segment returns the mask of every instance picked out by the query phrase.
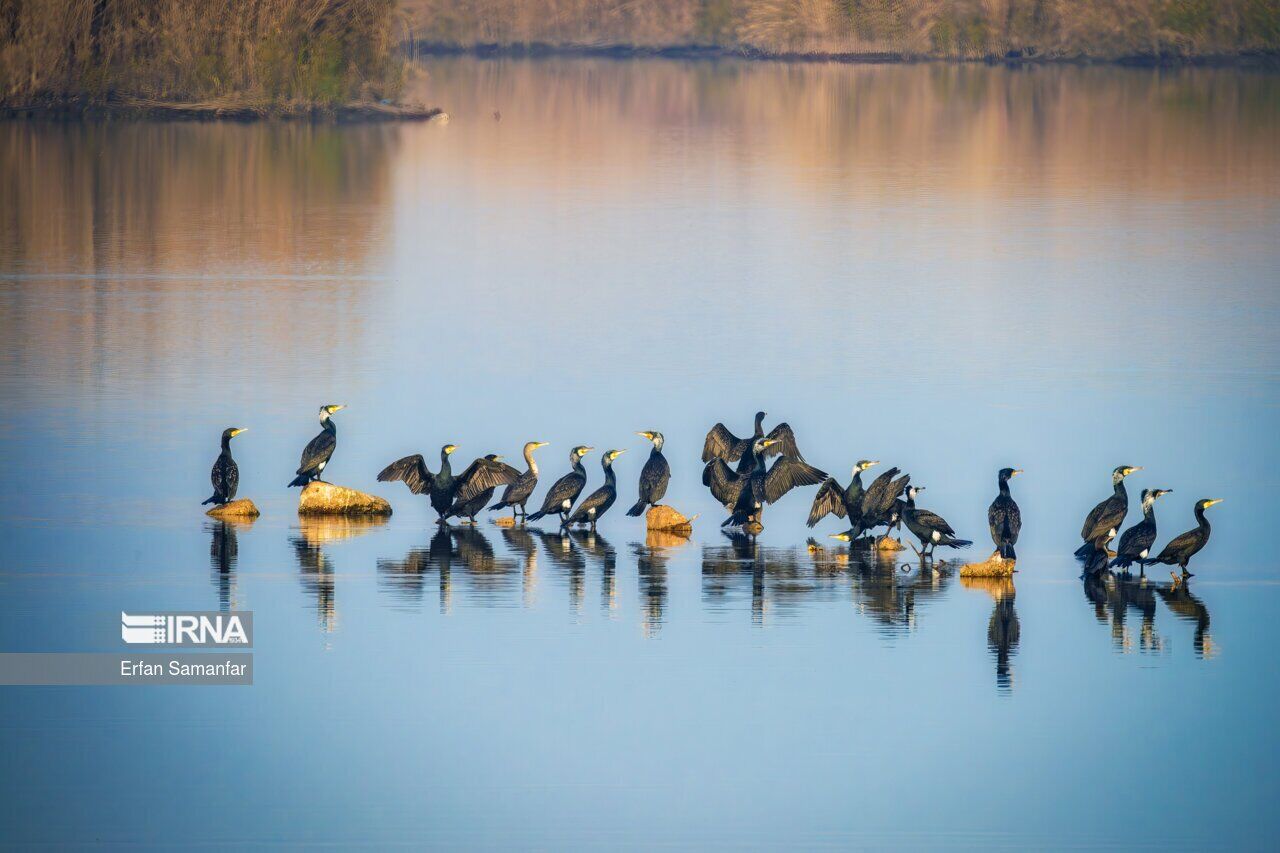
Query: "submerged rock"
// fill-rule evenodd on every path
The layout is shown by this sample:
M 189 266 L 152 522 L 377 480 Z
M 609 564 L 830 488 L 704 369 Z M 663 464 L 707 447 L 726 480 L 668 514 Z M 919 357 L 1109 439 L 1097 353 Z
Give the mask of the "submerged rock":
M 337 515 L 386 517 L 392 514 L 392 507 L 385 499 L 355 490 L 319 481 L 313 481 L 304 488 L 300 496 L 298 509 L 299 515 Z
M 646 514 L 647 531 L 662 532 L 687 537 L 692 534 L 692 523 L 697 517 L 688 518 L 670 506 L 662 505 L 653 505 Z
M 210 508 L 206 513 L 210 517 L 227 520 L 242 519 L 256 519 L 261 513 L 251 499 L 243 498 Z
M 963 578 L 988 578 L 1009 577 L 1013 575 L 1016 570 L 1016 560 L 1004 560 L 996 551 L 986 561 L 966 564 L 961 567 L 959 575 Z

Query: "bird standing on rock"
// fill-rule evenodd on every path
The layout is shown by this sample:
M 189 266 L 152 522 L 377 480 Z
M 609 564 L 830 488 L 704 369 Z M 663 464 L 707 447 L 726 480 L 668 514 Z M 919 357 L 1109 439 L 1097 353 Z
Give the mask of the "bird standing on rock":
M 627 512 L 628 516 L 637 517 L 643 514 L 648 505 L 656 506 L 666 492 L 670 478 L 670 466 L 662 451 L 665 441 L 663 435 L 656 431 L 644 431 L 637 434 L 651 441 L 653 446 L 650 455 L 642 469 L 639 480 L 639 499 Z
M 221 452 L 215 461 L 211 471 L 211 480 L 214 490 L 213 495 L 202 503 L 202 505 L 213 503 L 221 506 L 234 499 L 238 489 L 239 473 L 238 466 L 231 454 L 230 439 L 247 430 L 243 428 L 228 428 L 223 431 L 221 438 Z
M 996 548 L 995 556 L 1000 560 L 1017 560 L 1014 548 L 1019 536 L 1022 523 L 1020 508 L 1011 496 L 1009 482 L 1011 478 L 1023 473 L 1021 469 L 1003 468 L 998 473 L 998 495 L 989 507 L 988 516 L 990 533 Z
M 329 404 L 320 407 L 318 415 L 323 430 L 306 445 L 302 453 L 300 463 L 294 480 L 290 482 L 289 487 L 302 487 L 313 481 L 318 480 L 336 448 L 336 426 L 331 417 L 336 412 L 346 407 L 345 404 Z

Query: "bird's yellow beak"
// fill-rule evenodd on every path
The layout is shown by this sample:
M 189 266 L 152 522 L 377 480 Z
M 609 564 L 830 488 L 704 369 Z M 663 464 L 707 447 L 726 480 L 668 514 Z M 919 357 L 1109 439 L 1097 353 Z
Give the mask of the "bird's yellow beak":
M 595 449 L 594 447 L 590 446 L 583 446 L 579 452 L 579 456 L 584 456 Z
M 835 534 L 831 534 L 830 537 L 831 538 L 843 541 L 850 541 L 850 537 L 848 533 L 839 533 Z
M 1125 474 L 1126 476 L 1136 471 L 1143 470 L 1143 466 L 1136 466 L 1132 467 L 1125 468 Z
M 451 445 L 446 445 L 444 449 L 446 454 L 451 454 L 456 451 L 457 447 L 456 445 L 450 444 Z
M 502 455 L 495 455 L 494 458 L 495 461 L 500 461 L 506 458 Z
M 1206 508 L 1223 502 L 1224 499 L 1209 499 L 1206 503 Z
M 1017 476 L 1023 473 L 1024 473 L 1023 469 L 1014 469 L 1011 475 L 1012 476 Z
M 329 408 L 330 413 L 332 414 L 347 407 L 346 404 L 337 404 L 335 405 L 331 405 Z
M 767 447 L 771 446 L 780 442 L 780 439 L 764 439 L 763 444 L 766 448 Z
M 535 442 L 535 446 L 538 448 L 544 447 L 549 445 L 549 442 Z
M 618 449 L 611 452 L 610 455 L 611 460 L 616 458 L 627 451 L 624 449 Z
M 636 434 L 647 439 L 652 440 L 653 436 L 651 432 L 647 431 L 636 432 Z
M 236 436 L 246 431 L 249 428 L 233 428 L 232 436 Z

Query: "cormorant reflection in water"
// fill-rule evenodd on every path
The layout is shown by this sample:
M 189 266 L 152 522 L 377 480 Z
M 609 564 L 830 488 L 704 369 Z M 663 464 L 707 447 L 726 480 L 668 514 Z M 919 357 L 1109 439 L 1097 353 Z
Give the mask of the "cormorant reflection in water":
M 654 637 L 659 633 L 663 624 L 668 598 L 668 575 L 669 549 L 663 546 L 633 543 L 632 550 L 637 559 L 638 590 L 640 595 L 643 632 L 646 637 Z
M 441 526 L 434 534 L 427 548 L 414 548 L 402 560 L 380 559 L 377 564 L 379 574 L 385 588 L 397 597 L 414 604 L 420 603 L 425 585 L 425 574 L 434 571 L 437 575 L 441 613 L 451 612 L 454 575 L 457 571 L 466 577 L 469 591 L 482 604 L 501 603 L 512 588 L 517 561 L 496 558 L 492 545 L 480 531 L 468 526 L 453 527 Z
M 211 577 L 218 593 L 219 611 L 226 612 L 236 609 L 236 603 L 234 599 L 236 582 L 235 574 L 238 555 L 238 539 L 235 525 L 221 520 L 207 526 L 211 533 L 210 554 Z
M 315 598 L 315 604 L 320 624 L 327 633 L 335 629 L 337 619 L 334 578 L 332 564 L 324 549 L 325 545 L 359 536 L 385 524 L 385 519 L 362 519 L 339 517 L 305 517 L 300 520 L 299 535 L 290 538 L 300 570 L 303 588 Z
M 1135 643 L 1126 620 L 1131 609 L 1139 614 L 1138 651 L 1145 653 L 1158 653 L 1166 650 L 1166 640 L 1156 631 L 1157 596 L 1174 615 L 1195 625 L 1193 644 L 1196 654 L 1201 657 L 1213 656 L 1212 638 L 1209 634 L 1209 612 L 1203 602 L 1191 592 L 1186 581 L 1176 575 L 1170 583 L 1103 572 L 1086 573 L 1082 580 L 1085 597 L 1093 606 L 1098 623 L 1109 623 L 1113 642 L 1120 652 L 1133 651 Z
M 1016 590 L 1012 578 L 977 577 L 973 578 L 961 578 L 960 582 L 965 588 L 982 590 L 991 596 L 994 604 L 987 628 L 988 649 L 995 659 L 997 689 L 1004 694 L 1010 693 L 1013 685 L 1011 662 L 1020 640 L 1020 623 L 1015 607 Z
M 566 531 L 547 532 L 536 528 L 528 528 L 542 543 L 550 563 L 566 580 L 568 586 L 570 606 L 575 613 L 581 612 L 584 598 L 586 561 L 582 553 L 574 543 Z
M 617 562 L 617 552 L 607 539 L 596 532 L 588 530 L 574 531 L 571 536 L 582 552 L 599 566 L 601 578 L 601 589 L 600 598 L 601 608 L 607 613 L 612 613 L 617 607 L 616 572 Z

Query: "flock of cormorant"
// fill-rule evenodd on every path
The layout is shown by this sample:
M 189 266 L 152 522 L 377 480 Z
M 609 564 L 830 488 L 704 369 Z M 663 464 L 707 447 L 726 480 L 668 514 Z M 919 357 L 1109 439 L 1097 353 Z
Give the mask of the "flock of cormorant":
M 756 413 L 752 437 L 739 438 L 720 422 L 704 438 L 702 482 L 729 513 L 721 527 L 735 527 L 752 536 L 762 530 L 763 509 L 798 487 L 819 485 L 806 522 L 810 528 L 830 514 L 849 522 L 849 530 L 832 536 L 851 543 L 874 543 L 879 527 L 887 533 L 904 525 L 921 542 L 917 554 L 927 562 L 937 547 L 962 548 L 970 545 L 939 514 L 915 505 L 924 488 L 893 466 L 864 488 L 861 476 L 879 461 L 862 459 L 855 464 L 847 487 L 803 459 L 792 428 L 784 422 L 764 433 L 765 412 Z M 421 454 L 408 455 L 386 466 L 376 477 L 380 482 L 401 481 L 415 494 L 427 494 L 442 526 L 455 517 L 473 524 L 500 486 L 505 489 L 489 511 L 511 509 L 513 519 L 534 522 L 554 513 L 564 530 L 576 525 L 593 529 L 617 500 L 617 477 L 611 465 L 626 449 L 610 449 L 600 457 L 605 483 L 578 502 L 588 480 L 582 460 L 595 448 L 581 444 L 569 450 L 570 471 L 550 485 L 537 512 L 525 510 L 538 485 L 539 470 L 533 453 L 548 443 L 534 440 L 524 444 L 525 472 L 518 471 L 494 453 L 476 459 L 456 476 L 449 461 L 457 446 L 449 443 L 441 447 L 439 471 L 432 473 Z M 1204 511 L 1222 500 L 1205 498 L 1194 504 L 1197 527 L 1170 540 L 1156 556 L 1150 556 L 1157 534 L 1154 504 L 1171 489 L 1144 489 L 1141 498 L 1142 519 L 1122 533 L 1115 552 L 1109 548 L 1129 511 L 1125 479 L 1142 467 L 1122 465 L 1112 471 L 1113 493 L 1090 511 L 1081 530 L 1082 545 L 1075 552 L 1088 576 L 1114 567 L 1127 572 L 1135 562 L 1143 572 L 1151 564 L 1177 565 L 1187 577 L 1189 560 L 1207 544 L 1211 530 Z M 1005 467 L 998 472 L 998 493 L 988 510 L 989 530 L 995 549 L 992 560 L 1013 560 L 1022 522 L 1020 510 L 1010 493 L 1009 481 L 1023 471 Z M 670 466 L 663 453 L 664 438 L 660 432 L 649 430 L 636 433 L 651 442 L 651 451 L 638 480 L 638 498 L 626 515 L 639 516 L 663 499 L 670 480 Z M 318 480 L 337 447 L 337 431 L 332 416 L 346 406 L 330 403 L 319 408 L 321 432 L 305 446 L 291 488 Z M 225 504 L 236 497 L 240 473 L 230 451 L 230 440 L 246 430 L 232 427 L 221 433 L 221 452 L 210 471 L 214 494 L 203 503 Z

